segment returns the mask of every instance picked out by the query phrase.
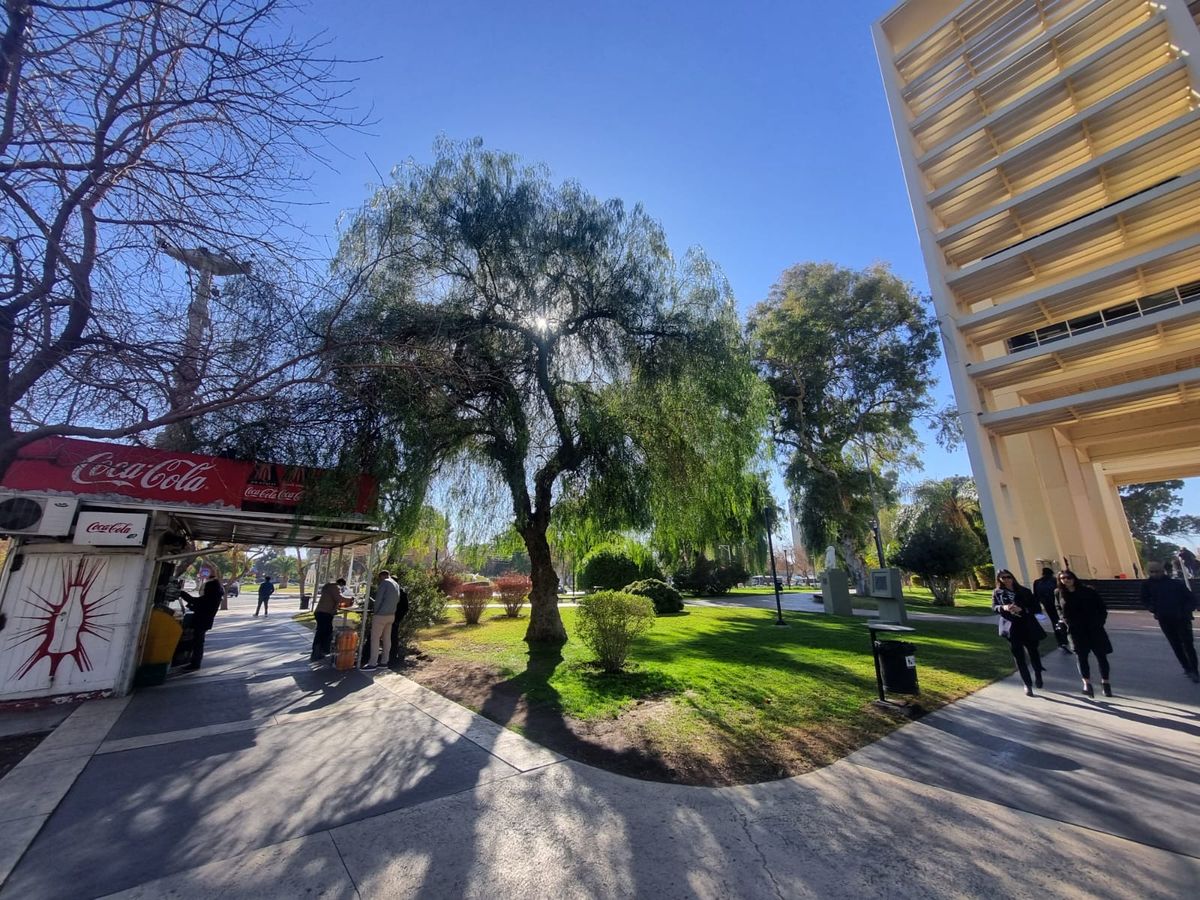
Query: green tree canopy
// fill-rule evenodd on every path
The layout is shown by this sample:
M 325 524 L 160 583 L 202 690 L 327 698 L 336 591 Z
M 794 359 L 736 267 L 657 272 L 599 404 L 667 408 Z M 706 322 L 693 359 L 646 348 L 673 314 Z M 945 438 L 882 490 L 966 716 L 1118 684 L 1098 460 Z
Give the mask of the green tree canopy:
M 562 642 L 566 637 L 557 608 L 558 584 L 547 536 L 556 497 L 563 492 L 617 524 L 645 519 L 654 502 L 649 487 L 666 471 L 674 484 L 709 478 L 713 470 L 701 445 L 670 463 L 661 457 L 674 449 L 647 438 L 642 422 L 660 423 L 675 410 L 648 409 L 642 420 L 630 420 L 631 401 L 655 406 L 677 386 L 696 403 L 687 413 L 722 435 L 746 422 L 747 398 L 738 391 L 750 369 L 738 333 L 735 307 L 720 275 L 697 253 L 677 264 L 661 229 L 641 208 L 596 199 L 572 182 L 553 184 L 544 169 L 522 165 L 513 156 L 442 142 L 433 164 L 402 169 L 354 218 L 342 241 L 337 266 L 357 283 L 360 300 L 350 329 L 369 338 L 333 359 L 346 389 L 383 424 L 372 432 L 393 444 L 396 467 L 389 498 L 398 515 L 419 505 L 438 467 L 465 456 L 492 470 L 506 485 L 516 529 L 525 543 L 532 570 L 528 640 Z
M 978 501 L 973 480 L 961 477 L 952 477 L 948 479 L 925 481 L 914 489 L 911 503 L 902 509 L 896 521 L 896 551 L 890 562 L 924 578 L 937 605 L 953 606 L 957 582 L 974 566 L 986 559 L 987 551 L 977 531 L 976 516 Z
M 787 452 L 785 479 L 800 500 L 800 521 L 812 552 L 836 543 L 854 569 L 877 505 L 887 505 L 894 500 L 894 477 L 882 467 L 902 461 L 917 443 L 912 421 L 930 410 L 929 390 L 934 382 L 932 367 L 939 355 L 936 328 L 915 290 L 881 264 L 857 271 L 826 263 L 808 263 L 788 268 L 751 315 L 748 328 L 756 361 L 773 397 L 776 443 Z
M 1123 485 L 1119 490 L 1124 510 L 1132 535 L 1140 545 L 1143 563 L 1156 560 L 1161 561 L 1171 556 L 1180 546 L 1167 538 L 1200 534 L 1200 517 L 1181 514 L 1183 481 L 1177 479 L 1151 483 Z

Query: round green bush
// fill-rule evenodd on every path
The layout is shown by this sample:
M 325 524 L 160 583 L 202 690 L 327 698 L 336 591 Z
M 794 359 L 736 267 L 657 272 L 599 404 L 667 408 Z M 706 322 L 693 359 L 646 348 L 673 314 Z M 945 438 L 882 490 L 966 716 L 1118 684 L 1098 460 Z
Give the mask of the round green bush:
M 625 585 L 640 579 L 662 577 L 652 562 L 640 564 L 629 552 L 611 545 L 603 545 L 590 552 L 582 561 L 579 573 L 579 584 L 586 590 L 619 590 Z
M 677 590 L 661 580 L 653 579 L 645 579 L 628 584 L 623 590 L 628 593 L 649 598 L 658 614 L 673 613 L 682 611 L 684 606 L 682 596 Z
M 653 625 L 655 618 L 654 605 L 648 598 L 618 591 L 601 591 L 580 599 L 576 616 L 576 631 L 583 643 L 594 652 L 604 670 L 611 673 L 620 672 L 624 667 L 634 640 Z

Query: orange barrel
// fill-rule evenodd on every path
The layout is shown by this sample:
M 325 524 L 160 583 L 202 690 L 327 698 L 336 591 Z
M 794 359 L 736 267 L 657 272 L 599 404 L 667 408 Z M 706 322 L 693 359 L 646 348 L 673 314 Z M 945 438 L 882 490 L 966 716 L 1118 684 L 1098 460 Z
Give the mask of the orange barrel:
M 335 669 L 343 671 L 355 668 L 359 639 L 357 630 L 352 627 L 340 627 L 335 632 L 335 641 L 334 645 L 336 650 L 334 664 Z

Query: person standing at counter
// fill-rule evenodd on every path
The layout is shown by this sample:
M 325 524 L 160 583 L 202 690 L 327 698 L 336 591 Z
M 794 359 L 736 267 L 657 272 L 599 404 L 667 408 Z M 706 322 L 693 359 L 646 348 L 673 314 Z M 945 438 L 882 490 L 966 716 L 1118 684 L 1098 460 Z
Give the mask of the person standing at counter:
M 343 577 L 333 582 L 328 582 L 322 586 L 314 612 L 314 618 L 316 625 L 310 660 L 315 661 L 322 659 L 330 653 L 333 634 L 333 620 L 338 610 L 342 605 L 353 601 L 353 597 L 345 593 L 346 581 Z
M 371 623 L 370 641 L 363 670 L 373 670 L 379 665 L 387 665 L 390 658 L 392 639 L 391 627 L 394 621 L 400 600 L 400 586 L 391 578 L 389 570 L 384 570 L 379 573 L 379 579 L 374 598 L 374 607 Z
M 193 611 L 192 623 L 193 633 L 192 654 L 190 664 L 185 667 L 189 670 L 198 670 L 202 663 L 206 634 L 213 627 L 216 614 L 225 596 L 225 592 L 219 579 L 214 574 L 206 582 L 199 598 L 192 599 L 189 603 Z

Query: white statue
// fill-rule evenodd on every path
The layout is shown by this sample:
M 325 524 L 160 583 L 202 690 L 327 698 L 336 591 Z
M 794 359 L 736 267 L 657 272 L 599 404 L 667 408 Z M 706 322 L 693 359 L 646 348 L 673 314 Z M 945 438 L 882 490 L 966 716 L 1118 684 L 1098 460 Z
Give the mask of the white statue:
M 825 555 L 825 569 L 833 569 L 837 567 L 836 552 L 834 545 L 828 545 Z

